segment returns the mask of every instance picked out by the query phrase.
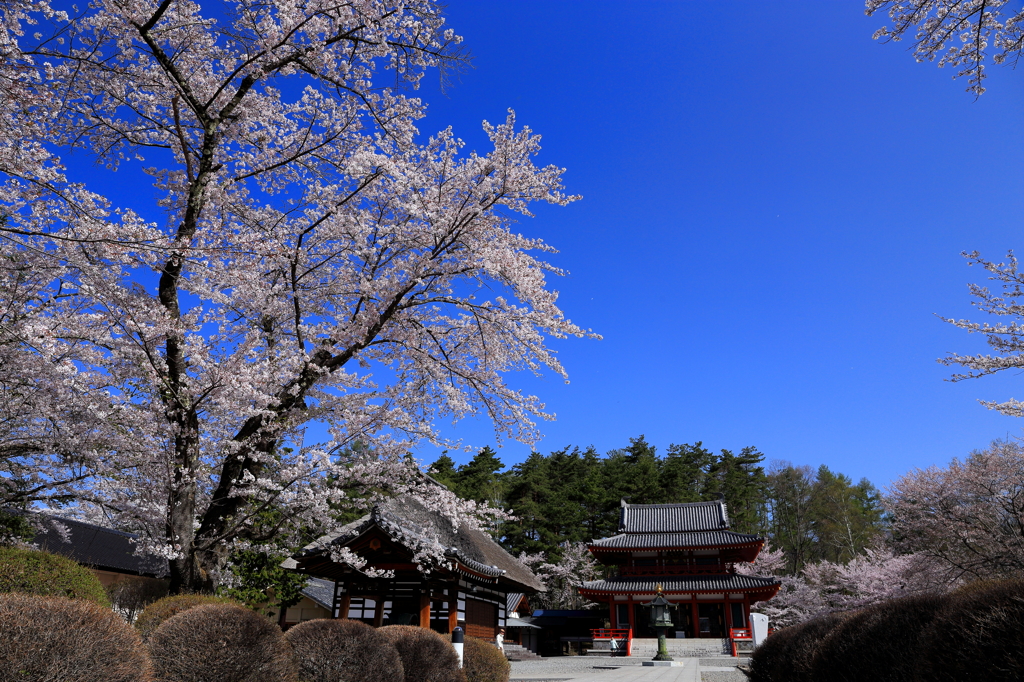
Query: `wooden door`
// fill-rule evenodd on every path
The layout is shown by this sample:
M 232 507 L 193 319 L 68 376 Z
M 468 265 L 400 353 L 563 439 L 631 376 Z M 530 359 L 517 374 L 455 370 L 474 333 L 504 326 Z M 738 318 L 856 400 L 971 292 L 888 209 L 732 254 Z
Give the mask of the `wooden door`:
M 497 604 L 471 599 L 466 599 L 466 635 L 488 640 L 493 640 L 497 632 Z

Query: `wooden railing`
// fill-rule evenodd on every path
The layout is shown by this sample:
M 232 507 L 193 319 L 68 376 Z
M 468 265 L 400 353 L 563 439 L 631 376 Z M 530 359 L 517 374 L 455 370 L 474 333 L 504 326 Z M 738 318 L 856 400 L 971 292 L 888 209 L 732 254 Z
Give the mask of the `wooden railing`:
M 625 646 L 625 656 L 631 656 L 632 634 L 632 629 L 617 629 L 601 628 L 591 630 L 591 635 L 593 640 L 609 640 L 613 647 L 612 651 L 622 650 L 617 647 Z
M 732 655 L 734 657 L 738 656 L 736 642 L 739 641 L 753 641 L 752 628 L 733 628 L 729 630 Z

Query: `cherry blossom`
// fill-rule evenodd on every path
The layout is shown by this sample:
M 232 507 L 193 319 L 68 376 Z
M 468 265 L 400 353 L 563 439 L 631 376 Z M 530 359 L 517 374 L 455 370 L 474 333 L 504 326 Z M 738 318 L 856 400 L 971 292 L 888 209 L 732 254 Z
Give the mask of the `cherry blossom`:
M 33 295 L 13 301 L 1 368 L 11 376 L 31 377 L 33 396 L 25 408 L 50 441 L 36 457 L 60 458 L 47 475 L 56 482 L 78 471 L 88 479 L 74 484 L 80 514 L 141 533 L 144 548 L 170 558 L 172 590 L 213 590 L 232 548 L 278 542 L 313 526 L 327 534 L 338 506 L 369 503 L 372 493 L 415 494 L 452 519 L 476 511 L 417 476 L 406 455 L 417 441 L 440 442 L 434 423 L 483 414 L 500 435 L 532 442 L 537 420 L 549 418 L 539 400 L 507 385 L 502 376 L 516 370 L 565 374 L 546 339 L 589 335 L 563 316 L 546 278 L 562 273 L 541 259 L 551 246 L 513 231 L 514 216 L 528 216 L 531 201 L 565 205 L 577 198 L 563 193 L 561 168 L 534 165 L 540 138 L 514 119 L 484 125 L 492 150 L 466 153 L 451 129 L 422 140 L 416 125 L 426 106 L 412 94 L 426 70 L 457 68 L 461 39 L 446 26 L 434 2 L 231 1 L 214 16 L 188 0 L 99 0 L 73 16 L 55 12 L 45 0 L 14 0 L 0 7 L 0 209 L 4 214 L 0 286 L 21 291 L 18 277 L 31 276 Z M 160 195 L 150 213 L 142 216 L 90 191 L 82 178 L 68 178 L 58 153 L 89 154 L 99 166 L 124 173 L 143 167 Z M 310 423 L 326 424 L 328 439 L 312 443 Z
M 898 41 L 911 32 L 914 38 L 913 54 L 918 61 L 938 61 L 939 67 L 950 66 L 958 70 L 954 77 L 968 76 L 968 91 L 978 96 L 984 93 L 985 64 L 989 56 L 988 48 L 993 48 L 992 61 L 997 64 L 1009 63 L 1016 64 L 1024 47 L 1024 9 L 1017 9 L 1004 18 L 1003 10 L 1009 0 L 866 0 L 866 12 L 869 16 L 887 9 L 894 25 L 880 27 L 873 38 Z

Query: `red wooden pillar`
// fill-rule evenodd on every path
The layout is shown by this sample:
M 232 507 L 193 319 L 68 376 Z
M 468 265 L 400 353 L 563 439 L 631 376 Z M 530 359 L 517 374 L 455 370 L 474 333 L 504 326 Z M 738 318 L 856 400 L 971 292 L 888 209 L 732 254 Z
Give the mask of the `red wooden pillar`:
M 339 602 L 338 614 L 335 618 L 342 619 L 347 619 L 350 610 L 351 598 L 350 593 L 346 592 L 341 595 Z
M 425 628 L 430 628 L 431 607 L 430 596 L 430 588 L 425 586 L 421 592 L 420 596 L 419 613 L 419 626 Z
M 628 623 L 629 629 L 633 631 L 634 635 L 636 635 L 635 622 L 635 614 L 633 597 L 634 596 L 630 595 L 628 601 Z
M 696 595 L 692 595 L 691 599 L 692 619 L 694 634 L 693 633 L 694 638 L 700 638 L 700 633 L 699 614 L 698 605 L 696 599 Z
M 617 612 L 617 606 L 613 597 L 609 601 L 610 616 L 609 620 L 611 629 L 618 629 Z
M 730 630 L 734 627 L 732 621 L 732 617 L 731 604 L 729 600 L 728 595 L 726 595 L 726 599 L 724 604 L 725 614 L 725 622 L 727 637 Z

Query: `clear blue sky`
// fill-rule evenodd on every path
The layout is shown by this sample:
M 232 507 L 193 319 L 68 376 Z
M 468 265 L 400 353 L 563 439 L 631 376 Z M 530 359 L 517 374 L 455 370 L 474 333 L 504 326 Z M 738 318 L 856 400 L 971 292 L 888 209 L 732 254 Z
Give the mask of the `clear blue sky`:
M 983 341 L 952 328 L 935 316 L 968 317 L 972 314 L 966 283 L 983 281 L 984 273 L 966 266 L 959 252 L 975 249 L 994 259 L 1023 244 L 1021 231 L 1024 74 L 992 67 L 987 93 L 976 102 L 949 70 L 914 62 L 906 43 L 881 45 L 870 38 L 884 18 L 866 18 L 860 2 L 654 2 L 450 0 L 448 18 L 474 55 L 474 66 L 445 97 L 425 87 L 432 113 L 420 128 L 426 133 L 450 125 L 474 148 L 484 148 L 480 120 L 500 121 L 508 107 L 545 138 L 542 161 L 567 167 L 567 188 L 585 199 L 567 208 L 544 210 L 520 227 L 562 250 L 553 260 L 572 274 L 554 284 L 571 319 L 604 335 L 601 341 L 572 340 L 555 344 L 572 380 L 515 376 L 510 382 L 543 398 L 558 420 L 544 425 L 543 453 L 569 445 L 593 445 L 603 453 L 642 433 L 663 451 L 668 444 L 701 441 L 713 449 L 757 446 L 770 458 L 829 467 L 883 485 L 910 468 L 945 463 L 999 437 L 1021 435 L 1022 422 L 987 411 L 976 399 L 1024 398 L 1024 377 L 1008 376 L 951 384 L 935 359 L 947 353 L 983 351 Z M 472 422 L 444 431 L 477 446 L 495 443 L 487 423 Z M 508 465 L 525 459 L 529 447 L 509 442 L 498 453 Z M 416 454 L 429 462 L 438 452 L 426 448 Z

